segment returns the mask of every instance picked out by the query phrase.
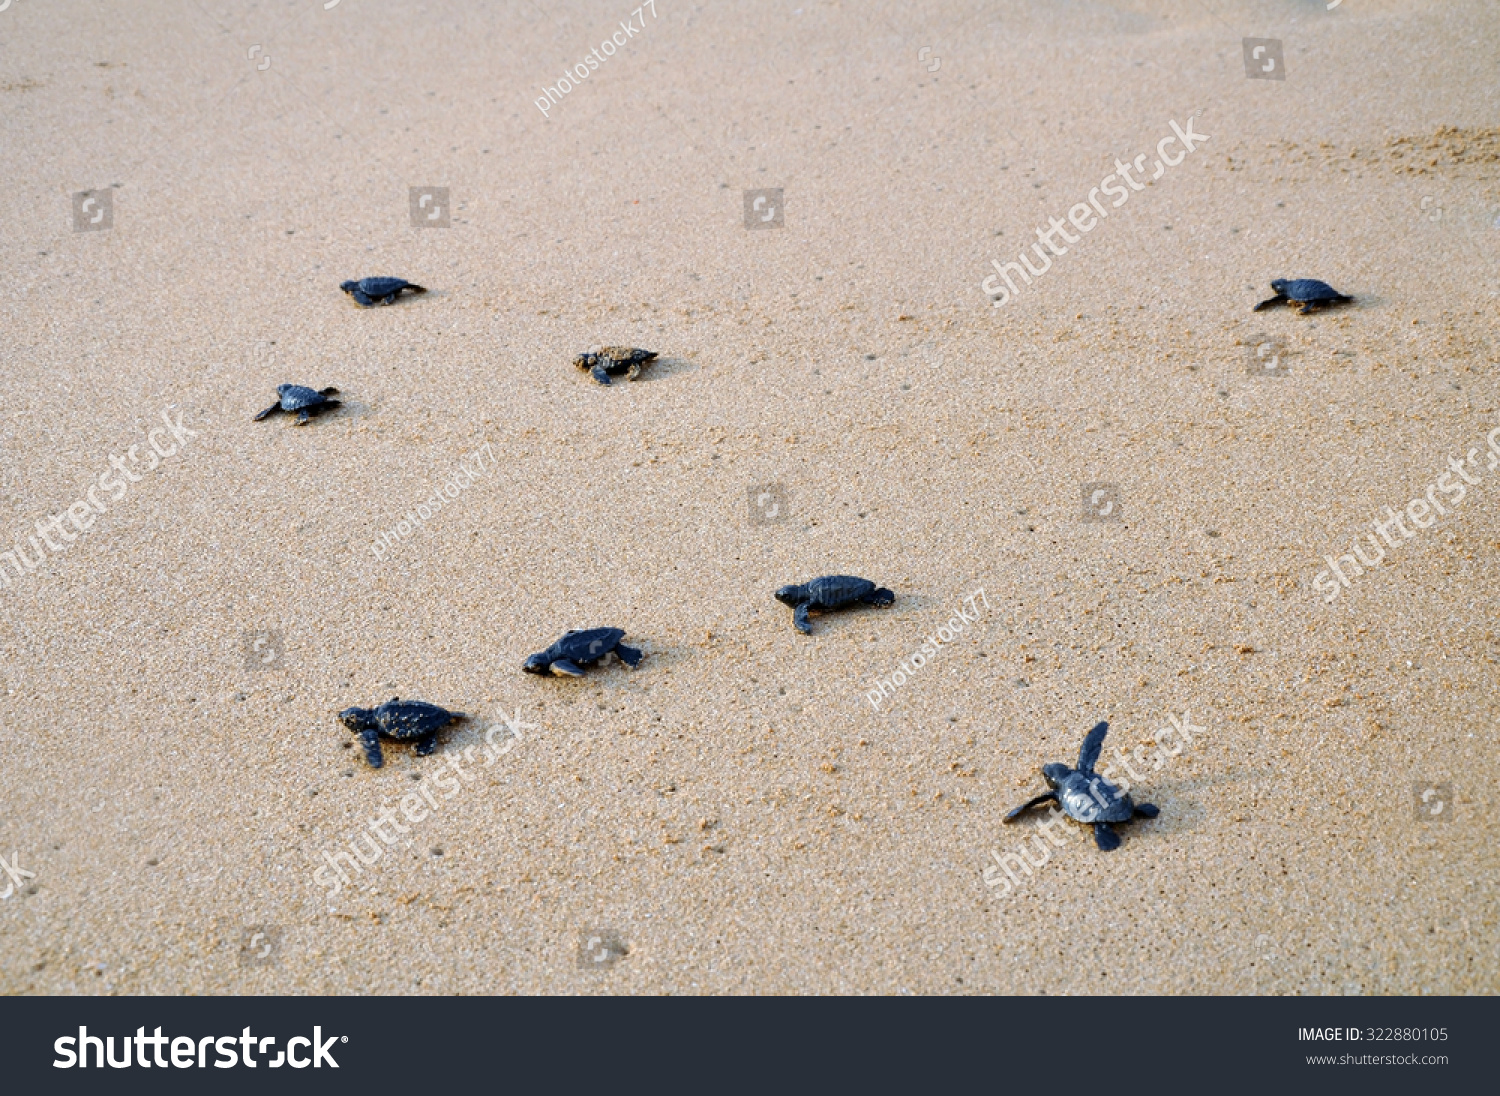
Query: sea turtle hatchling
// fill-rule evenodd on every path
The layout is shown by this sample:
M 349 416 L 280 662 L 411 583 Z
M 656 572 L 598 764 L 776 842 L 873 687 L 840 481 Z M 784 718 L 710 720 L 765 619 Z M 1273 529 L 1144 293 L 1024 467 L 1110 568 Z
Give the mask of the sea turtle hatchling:
M 624 629 L 601 627 L 583 630 L 569 630 L 557 641 L 544 651 L 531 655 L 523 664 L 522 669 L 528 673 L 578 677 L 584 674 L 583 668 L 599 661 L 612 652 L 632 669 L 636 667 L 643 656 L 641 651 L 620 643 L 625 634 Z
M 438 731 L 455 721 L 469 718 L 463 713 L 451 712 L 434 704 L 417 700 L 402 700 L 394 698 L 372 709 L 351 707 L 339 713 L 338 718 L 362 743 L 367 761 L 372 768 L 379 768 L 384 764 L 380 742 L 382 738 L 392 741 L 417 741 L 415 753 L 424 757 L 436 749 Z
M 1157 807 L 1147 803 L 1135 804 L 1129 794 L 1123 793 L 1107 779 L 1094 771 L 1108 730 L 1108 723 L 1100 721 L 1087 735 L 1081 748 L 1077 769 L 1072 769 L 1062 763 L 1050 763 L 1042 767 L 1042 773 L 1051 790 L 1010 811 L 1004 818 L 1004 822 L 1011 822 L 1026 810 L 1054 801 L 1060 805 L 1065 815 L 1079 822 L 1093 826 L 1096 844 L 1100 850 L 1111 851 L 1120 845 L 1120 838 L 1113 830 L 1112 823 L 1125 822 L 1135 817 L 1154 818 L 1160 813 Z
M 574 363 L 577 368 L 588 371 L 599 384 L 611 385 L 610 377 L 624 374 L 628 380 L 635 380 L 641 371 L 641 367 L 657 358 L 657 353 L 637 348 L 613 346 L 607 347 L 596 346 L 574 358 Z
M 1261 302 L 1254 307 L 1253 311 L 1260 311 L 1275 305 L 1288 303 L 1302 304 L 1298 314 L 1307 314 L 1318 308 L 1353 301 L 1353 297 L 1342 295 L 1326 283 L 1315 279 L 1275 279 L 1270 284 L 1276 296 Z
M 418 295 L 427 292 L 425 288 L 400 278 L 384 276 L 375 276 L 342 282 L 340 288 L 362 307 L 369 307 L 394 304 L 404 290 Z
M 292 384 L 277 385 L 278 402 L 255 416 L 253 421 L 260 421 L 277 412 L 296 413 L 298 417 L 298 424 L 305 424 L 311 415 L 319 414 L 326 410 L 341 406 L 340 401 L 326 398 L 338 393 L 338 388 L 330 387 L 319 390 Z
M 784 586 L 774 593 L 777 600 L 794 608 L 794 626 L 804 634 L 811 634 L 810 610 L 825 612 L 842 608 L 858 602 L 878 607 L 890 606 L 896 597 L 891 590 L 876 586 L 874 582 L 859 577 L 834 575 L 819 577 L 805 584 Z

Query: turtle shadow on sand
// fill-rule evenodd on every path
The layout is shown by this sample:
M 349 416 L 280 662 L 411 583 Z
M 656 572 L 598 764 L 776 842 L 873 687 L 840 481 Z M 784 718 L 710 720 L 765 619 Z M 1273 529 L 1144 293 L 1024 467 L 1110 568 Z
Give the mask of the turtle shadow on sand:
M 672 377 L 678 374 L 695 372 L 701 368 L 698 364 L 684 358 L 659 356 L 650 363 L 650 368 L 644 369 L 634 383 L 652 383 Z

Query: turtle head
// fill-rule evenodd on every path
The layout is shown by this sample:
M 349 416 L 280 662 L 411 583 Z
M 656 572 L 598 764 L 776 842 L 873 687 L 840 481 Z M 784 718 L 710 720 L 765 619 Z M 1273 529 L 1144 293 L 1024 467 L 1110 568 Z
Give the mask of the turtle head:
M 576 356 L 574 360 L 574 364 L 578 369 L 587 371 L 592 369 L 598 362 L 597 355 L 593 352 L 586 352 Z
M 359 285 L 358 281 L 352 280 L 346 280 L 340 284 L 340 289 L 347 293 L 352 293 L 358 289 Z
M 378 727 L 374 710 L 360 707 L 351 707 L 339 713 L 339 719 L 351 733 L 358 734 Z
M 297 386 L 289 384 L 279 384 L 276 389 L 278 396 L 285 397 L 286 393 Z
M 545 652 L 540 652 L 529 657 L 523 664 L 522 668 L 524 672 L 536 674 L 548 674 L 550 669 L 550 663 Z
M 1043 766 L 1042 771 L 1043 776 L 1049 787 L 1056 790 L 1072 770 L 1066 764 L 1053 762 Z
M 1271 281 L 1270 288 L 1279 295 L 1285 295 L 1286 289 L 1289 283 L 1287 279 L 1282 279 L 1278 278 Z
M 776 591 L 775 598 L 786 605 L 795 607 L 806 600 L 806 594 L 805 587 L 800 585 L 786 585 Z

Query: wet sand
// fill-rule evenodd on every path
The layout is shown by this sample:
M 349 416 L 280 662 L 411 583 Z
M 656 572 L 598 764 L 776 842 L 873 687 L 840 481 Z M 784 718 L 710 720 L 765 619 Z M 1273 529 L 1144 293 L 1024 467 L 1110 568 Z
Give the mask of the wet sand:
M 0 990 L 10 993 L 1494 993 L 1497 987 L 1496 491 L 1485 438 L 1500 425 L 1498 11 L 1485 1 L 1300 3 L 1265 0 L 867 4 L 570 5 L 566 8 L 380 3 L 16 3 L 0 15 L 0 249 L 9 291 L 1 301 L 0 552 L 76 502 L 86 526 L 0 588 L 0 854 L 33 874 L 0 903 Z M 1106 855 L 1073 823 L 1012 882 L 995 863 L 1043 835 L 1039 819 L 1000 823 L 1102 718 L 1140 776 L 1131 793 L 1161 807 Z M 1115 171 L 1190 121 L 1208 140 L 1116 207 L 997 309 L 980 286 Z M 398 743 L 372 772 L 334 715 L 398 694 L 474 714 L 424 759 Z M 1391 506 L 1405 508 L 1473 450 L 1464 496 L 1327 597 L 1314 580 Z M 648 657 L 570 680 L 522 675 L 519 664 L 570 627 L 617 625 Z M 818 617 L 803 638 L 772 591 L 826 573 L 862 574 L 897 592 L 896 604 Z M 1250 311 L 1275 277 L 1321 277 L 1357 301 L 1321 315 Z M 647 346 L 663 356 L 638 382 L 601 388 L 568 363 L 594 343 Z M 345 406 L 311 423 L 253 419 L 283 382 L 340 388 Z M 431 290 L 387 309 L 357 309 L 337 284 L 374 273 L 404 276 Z M 473 479 L 380 559 L 370 548 L 464 466 Z M 543 114 L 535 99 L 608 38 L 618 50 Z M 1241 39 L 1279 39 L 1286 80 L 1247 79 Z M 413 228 L 411 187 L 448 187 L 447 228 Z M 360 836 L 380 857 L 343 881 L 315 873 Z M 779 225 L 748 231 L 745 190 L 782 188 Z M 407 799 L 406 832 L 374 846 L 370 821 Z M 905 665 L 911 673 L 876 709 L 866 694 Z M 1159 732 L 1187 715 L 1190 741 Z

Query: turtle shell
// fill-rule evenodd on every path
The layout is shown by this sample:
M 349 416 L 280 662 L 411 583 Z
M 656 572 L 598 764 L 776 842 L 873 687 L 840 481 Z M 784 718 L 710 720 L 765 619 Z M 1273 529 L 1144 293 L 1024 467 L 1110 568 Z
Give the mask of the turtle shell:
M 385 276 L 373 276 L 360 279 L 357 283 L 359 291 L 372 298 L 381 298 L 397 293 L 413 284 L 401 278 Z
M 607 372 L 616 373 L 624 370 L 633 365 L 645 364 L 657 358 L 657 353 L 638 348 L 615 346 L 594 347 L 574 359 L 574 364 L 581 369 L 591 369 L 598 365 L 603 365 Z
M 1278 284 L 1273 283 L 1273 288 L 1281 292 L 1289 299 L 1296 302 L 1307 302 L 1325 300 L 1342 300 L 1343 296 L 1326 283 L 1315 279 L 1295 279 L 1282 281 Z
M 815 604 L 836 607 L 865 596 L 876 588 L 875 582 L 854 576 L 835 576 L 817 577 L 807 584 L 807 593 Z
M 294 411 L 315 406 L 326 402 L 326 397 L 319 391 L 300 385 L 286 384 L 279 385 L 277 389 L 282 409 L 286 411 Z
M 1133 816 L 1134 804 L 1129 796 L 1120 792 L 1110 781 L 1097 774 L 1085 774 L 1073 769 L 1057 786 L 1058 801 L 1066 815 L 1082 823 L 1107 822 L 1125 822 Z
M 616 647 L 625 634 L 623 629 L 607 627 L 582 630 L 569 630 L 554 646 L 554 659 L 559 658 L 578 664 L 590 664 L 601 659 Z
M 381 735 L 394 740 L 404 740 L 422 737 L 447 725 L 455 719 L 456 715 L 436 705 L 422 701 L 393 699 L 378 706 L 374 713 Z

